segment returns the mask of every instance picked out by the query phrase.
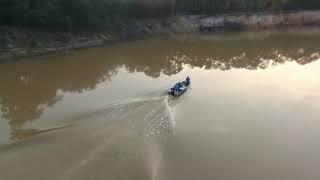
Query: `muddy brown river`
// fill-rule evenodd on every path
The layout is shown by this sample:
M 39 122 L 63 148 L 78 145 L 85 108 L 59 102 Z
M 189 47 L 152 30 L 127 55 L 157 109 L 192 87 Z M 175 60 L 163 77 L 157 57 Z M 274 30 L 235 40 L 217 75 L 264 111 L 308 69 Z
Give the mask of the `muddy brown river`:
M 67 55 L 49 55 L 4 62 L 0 63 L 0 179 L 7 180 L 98 180 L 102 179 L 117 180 L 290 180 L 318 180 L 320 176 L 320 53 L 320 30 L 301 30 L 250 32 L 224 32 L 212 34 L 182 34 L 121 43 L 109 46 L 71 52 Z M 187 75 L 191 76 L 192 84 L 190 89 L 180 97 L 174 98 L 166 94 L 168 88 L 176 82 L 183 80 Z

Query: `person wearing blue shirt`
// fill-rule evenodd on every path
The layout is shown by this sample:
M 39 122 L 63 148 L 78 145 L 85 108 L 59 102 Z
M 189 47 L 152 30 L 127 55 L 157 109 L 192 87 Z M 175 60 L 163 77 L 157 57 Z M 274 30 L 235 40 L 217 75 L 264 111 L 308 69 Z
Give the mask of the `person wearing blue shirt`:
M 181 82 L 178 82 L 175 86 L 175 90 L 177 93 L 180 89 L 181 86 L 182 88 L 182 86 Z

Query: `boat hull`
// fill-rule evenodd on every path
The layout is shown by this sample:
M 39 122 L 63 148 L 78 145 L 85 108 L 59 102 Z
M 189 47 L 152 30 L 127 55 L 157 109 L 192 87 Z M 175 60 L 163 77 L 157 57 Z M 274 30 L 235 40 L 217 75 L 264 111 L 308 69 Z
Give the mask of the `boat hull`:
M 184 84 L 182 89 L 179 91 L 175 91 L 171 89 L 169 89 L 169 94 L 173 96 L 179 96 L 186 92 L 190 86 L 192 84 L 190 83 L 189 82 L 187 86 L 185 81 L 184 83 L 183 81 L 183 85 Z

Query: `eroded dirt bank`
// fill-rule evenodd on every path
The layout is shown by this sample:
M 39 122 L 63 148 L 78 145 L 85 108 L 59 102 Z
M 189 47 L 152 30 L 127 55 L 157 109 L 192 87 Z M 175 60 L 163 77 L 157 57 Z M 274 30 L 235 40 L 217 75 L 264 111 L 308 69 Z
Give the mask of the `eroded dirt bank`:
M 50 32 L 42 30 L 30 29 L 15 27 L 0 27 L 0 60 L 8 60 L 16 57 L 38 55 L 60 52 L 61 53 L 69 53 L 70 50 L 105 45 L 125 40 L 140 39 L 149 36 L 153 36 L 177 33 L 191 33 L 224 30 L 250 30 L 269 29 L 289 27 L 316 26 L 320 26 L 320 11 L 301 11 L 299 12 L 273 13 L 245 14 L 232 15 L 228 14 L 213 16 L 194 15 L 190 16 L 179 16 L 168 18 L 138 19 L 131 19 L 126 22 L 121 22 L 112 29 L 105 29 L 97 31 L 59 32 Z

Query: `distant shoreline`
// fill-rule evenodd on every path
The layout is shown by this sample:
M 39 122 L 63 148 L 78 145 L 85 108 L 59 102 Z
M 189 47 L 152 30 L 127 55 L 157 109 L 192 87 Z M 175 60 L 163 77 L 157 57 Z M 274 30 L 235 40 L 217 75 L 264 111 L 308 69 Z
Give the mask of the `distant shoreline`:
M 155 18 L 131 19 L 124 23 L 120 22 L 111 29 L 102 29 L 94 31 L 66 32 L 51 32 L 43 30 L 14 27 L 0 27 L 0 62 L 25 57 L 49 54 L 60 53 L 66 54 L 73 50 L 113 44 L 113 43 L 130 40 L 141 39 L 147 37 L 180 33 L 188 33 L 211 32 L 226 30 L 256 30 L 273 29 L 297 27 L 314 26 L 320 26 L 320 11 L 299 11 L 295 12 L 271 13 L 240 14 L 236 15 L 228 14 L 214 16 L 196 15 L 184 15 L 167 18 Z

